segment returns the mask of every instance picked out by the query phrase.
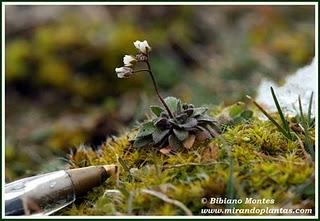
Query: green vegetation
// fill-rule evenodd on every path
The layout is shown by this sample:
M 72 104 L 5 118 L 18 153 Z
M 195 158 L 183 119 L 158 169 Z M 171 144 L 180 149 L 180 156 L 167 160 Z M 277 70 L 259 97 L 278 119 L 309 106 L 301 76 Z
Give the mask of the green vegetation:
M 307 150 L 313 159 L 314 161 L 315 155 L 314 150 L 310 140 L 309 131 L 314 125 L 315 118 L 312 118 L 311 111 L 312 107 L 313 95 L 313 91 L 311 94 L 309 101 L 308 111 L 308 115 L 306 117 L 304 114 L 302 108 L 300 95 L 298 98 L 299 108 L 299 115 L 294 119 L 296 126 L 294 130 L 294 127 L 290 128 L 289 123 L 285 117 L 285 115 L 281 108 L 273 88 L 271 86 L 271 93 L 278 112 L 278 116 L 281 120 L 282 126 L 277 123 L 276 119 L 272 116 L 261 106 L 249 96 L 246 96 L 251 100 L 252 100 L 254 105 L 269 119 L 287 139 L 293 140 L 300 139 L 298 138 L 296 129 L 298 128 L 300 133 L 303 132 L 305 137 L 303 146 L 306 146 Z
M 278 208 L 290 205 L 299 208 L 314 208 L 314 163 L 311 158 L 307 156 L 303 145 L 299 140 L 305 140 L 305 135 L 298 134 L 299 139 L 293 140 L 287 139 L 272 122 L 260 120 L 255 115 L 238 123 L 229 123 L 222 135 L 205 142 L 199 143 L 189 150 L 169 155 L 164 155 L 155 148 L 134 148 L 130 140 L 135 137 L 138 131 L 135 129 L 120 136 L 107 139 L 98 151 L 94 151 L 89 147 L 77 149 L 77 151 L 69 155 L 69 162 L 72 168 L 93 165 L 118 163 L 120 169 L 118 176 L 108 180 L 104 185 L 95 189 L 85 197 L 83 202 L 77 203 L 64 210 L 61 214 L 68 215 L 191 215 L 200 215 L 201 208 L 222 208 L 226 205 L 201 204 L 201 198 L 220 197 L 224 198 L 233 196 L 238 199 L 252 198 L 263 199 L 273 199 L 275 204 L 261 205 L 246 204 L 234 205 L 238 208 L 267 207 Z M 314 130 L 310 129 L 309 135 L 314 142 Z
M 152 68 L 157 75 L 158 85 L 165 98 L 169 95 L 181 98 L 184 102 L 193 104 L 198 107 L 209 104 L 225 107 L 239 100 L 244 100 L 247 94 L 254 97 L 256 88 L 262 78 L 272 79 L 280 83 L 288 75 L 311 61 L 314 56 L 314 8 L 310 6 L 250 6 L 246 7 L 230 6 L 82 6 L 74 6 L 71 11 L 69 6 L 6 6 L 6 56 L 5 60 L 6 112 L 6 182 L 41 172 L 43 167 L 48 168 L 47 163 L 52 160 L 53 164 L 67 152 L 83 143 L 98 147 L 106 136 L 118 135 L 121 130 L 143 119 L 149 103 L 156 103 L 152 91 L 152 86 L 147 80 L 149 75 L 141 75 L 127 81 L 118 80 L 114 73 L 114 67 L 118 65 L 124 51 L 131 54 L 134 50 L 131 42 L 137 39 L 148 39 L 153 48 Z M 63 168 L 63 160 L 51 169 Z M 229 119 L 228 114 L 224 113 L 220 118 Z
M 14 11 L 6 14 L 6 74 L 5 78 L 6 98 L 5 178 L 7 183 L 22 177 L 55 170 L 105 164 L 117 164 L 119 168 L 118 174 L 56 214 L 61 215 L 200 215 L 201 209 L 240 208 L 315 208 L 315 119 L 311 114 L 313 99 L 311 95 L 308 110 L 303 110 L 299 97 L 299 114 L 293 117 L 286 115 L 279 103 L 274 90 L 270 89 L 278 112 L 272 114 L 251 98 L 253 105 L 242 102 L 246 95 L 255 96 L 257 85 L 265 78 L 281 83 L 286 76 L 307 64 L 314 58 L 314 8 L 310 6 L 141 6 L 73 6 L 72 11 L 66 6 L 57 7 L 55 11 L 44 6 L 7 6 Z M 250 198 L 275 200 L 269 204 L 210 204 L 210 197 L 243 199 Z M 153 87 L 162 106 L 152 106 L 149 112 L 149 104 L 156 103 L 151 91 Z M 50 16 L 33 20 L 31 14 L 53 12 Z M 132 55 L 125 55 L 123 67 L 113 69 L 119 64 L 124 52 Z M 134 53 L 132 41 L 143 38 L 149 40 L 151 48 L 146 40 L 133 42 L 138 52 Z M 121 78 L 139 75 L 129 80 L 118 80 L 115 73 Z M 266 116 L 265 120 L 259 118 L 260 111 Z M 148 56 L 152 50 L 152 62 Z M 152 84 L 148 81 L 151 76 Z

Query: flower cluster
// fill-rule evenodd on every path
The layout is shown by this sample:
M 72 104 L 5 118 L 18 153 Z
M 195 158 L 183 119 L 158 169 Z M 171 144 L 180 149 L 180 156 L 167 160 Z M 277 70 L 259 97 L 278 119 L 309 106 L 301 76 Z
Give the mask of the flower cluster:
M 135 56 L 129 55 L 125 55 L 123 59 L 124 66 L 119 68 L 116 68 L 115 71 L 117 74 L 118 78 L 127 78 L 133 75 L 133 73 L 137 72 L 138 71 L 134 71 L 135 64 L 138 62 L 143 62 L 147 61 L 148 57 L 148 54 L 151 50 L 151 48 L 146 40 L 142 41 L 142 42 L 137 40 L 137 41 L 134 42 L 134 46 L 138 49 L 139 53 Z

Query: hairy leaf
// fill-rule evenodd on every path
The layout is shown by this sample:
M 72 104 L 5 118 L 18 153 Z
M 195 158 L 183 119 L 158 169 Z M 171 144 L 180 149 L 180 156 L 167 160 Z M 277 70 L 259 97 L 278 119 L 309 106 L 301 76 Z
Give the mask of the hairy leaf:
M 194 110 L 193 115 L 194 116 L 198 116 L 203 114 L 207 112 L 206 111 L 209 109 L 205 107 L 200 107 L 198 108 L 193 108 L 193 112 Z
M 164 109 L 158 106 L 150 106 L 151 111 L 152 111 L 158 118 L 163 111 L 164 113 Z
M 164 100 L 167 105 L 169 108 L 171 112 L 177 112 L 178 108 L 178 105 L 180 100 L 174 97 L 166 97 Z
M 147 122 L 143 124 L 142 125 L 137 136 L 138 137 L 142 137 L 150 135 L 154 132 L 156 128 L 153 123 L 154 122 L 149 121 L 151 122 Z
M 214 120 L 214 119 L 206 115 L 202 115 L 196 118 L 198 121 L 205 122 L 213 122 Z
M 137 137 L 134 142 L 133 145 L 134 148 L 139 148 L 152 144 L 152 136 L 147 136 L 149 137 Z
M 198 121 L 194 118 L 190 118 L 188 119 L 184 122 L 185 123 L 178 125 L 182 128 L 188 129 L 194 127 L 198 124 Z
M 201 135 L 208 137 L 213 137 L 211 134 L 209 129 L 205 127 L 208 126 L 206 124 L 202 126 L 201 125 L 197 125 L 196 128 L 199 130 L 197 131 L 204 134 Z
M 168 119 L 164 118 L 159 118 L 155 123 L 156 127 L 165 129 L 169 129 L 170 128 L 170 124 Z
M 219 133 L 209 125 L 206 126 L 206 127 L 210 133 L 213 137 L 217 137 L 215 136 Z
M 177 111 L 175 112 L 180 113 L 182 110 L 181 100 L 179 100 L 177 104 Z
M 157 128 L 153 133 L 152 136 L 154 143 L 157 144 L 160 142 L 169 134 L 170 130 L 171 129 L 161 130 Z
M 208 130 L 204 127 L 200 125 L 197 125 L 196 128 L 202 131 L 206 131 Z
M 174 134 L 171 134 L 169 137 L 169 144 L 174 150 L 178 150 L 181 146 L 182 148 L 182 143 L 178 140 Z
M 188 131 L 176 129 L 173 129 L 173 131 L 177 138 L 181 141 L 185 140 L 188 136 L 189 135 Z

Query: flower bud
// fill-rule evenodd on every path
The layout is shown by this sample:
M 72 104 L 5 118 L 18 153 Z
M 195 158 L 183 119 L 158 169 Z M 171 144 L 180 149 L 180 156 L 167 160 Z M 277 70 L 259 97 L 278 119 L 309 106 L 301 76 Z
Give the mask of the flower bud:
M 139 52 L 136 56 L 136 60 L 141 62 L 146 61 L 148 60 L 148 56 L 147 55 L 142 53 L 143 52 Z
M 134 42 L 134 46 L 141 52 L 144 54 L 146 54 L 151 51 L 151 48 L 146 40 L 145 40 L 142 42 L 137 40 L 137 41 Z
M 125 55 L 123 58 L 123 62 L 125 67 L 132 67 L 137 61 L 133 56 L 129 55 Z
M 118 68 L 115 68 L 115 72 L 117 73 L 118 78 L 126 78 L 130 77 L 133 73 L 133 69 L 130 67 L 122 67 Z

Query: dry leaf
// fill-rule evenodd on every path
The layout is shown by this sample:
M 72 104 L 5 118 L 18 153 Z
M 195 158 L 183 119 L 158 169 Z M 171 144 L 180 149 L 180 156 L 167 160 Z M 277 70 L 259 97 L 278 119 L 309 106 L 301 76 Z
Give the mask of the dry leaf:
M 170 146 L 166 146 L 168 147 L 161 148 L 160 151 L 162 154 L 169 155 L 172 149 L 172 147 Z
M 195 141 L 196 136 L 194 135 L 190 135 L 187 139 L 183 141 L 183 146 L 188 149 L 190 149 L 193 145 Z

